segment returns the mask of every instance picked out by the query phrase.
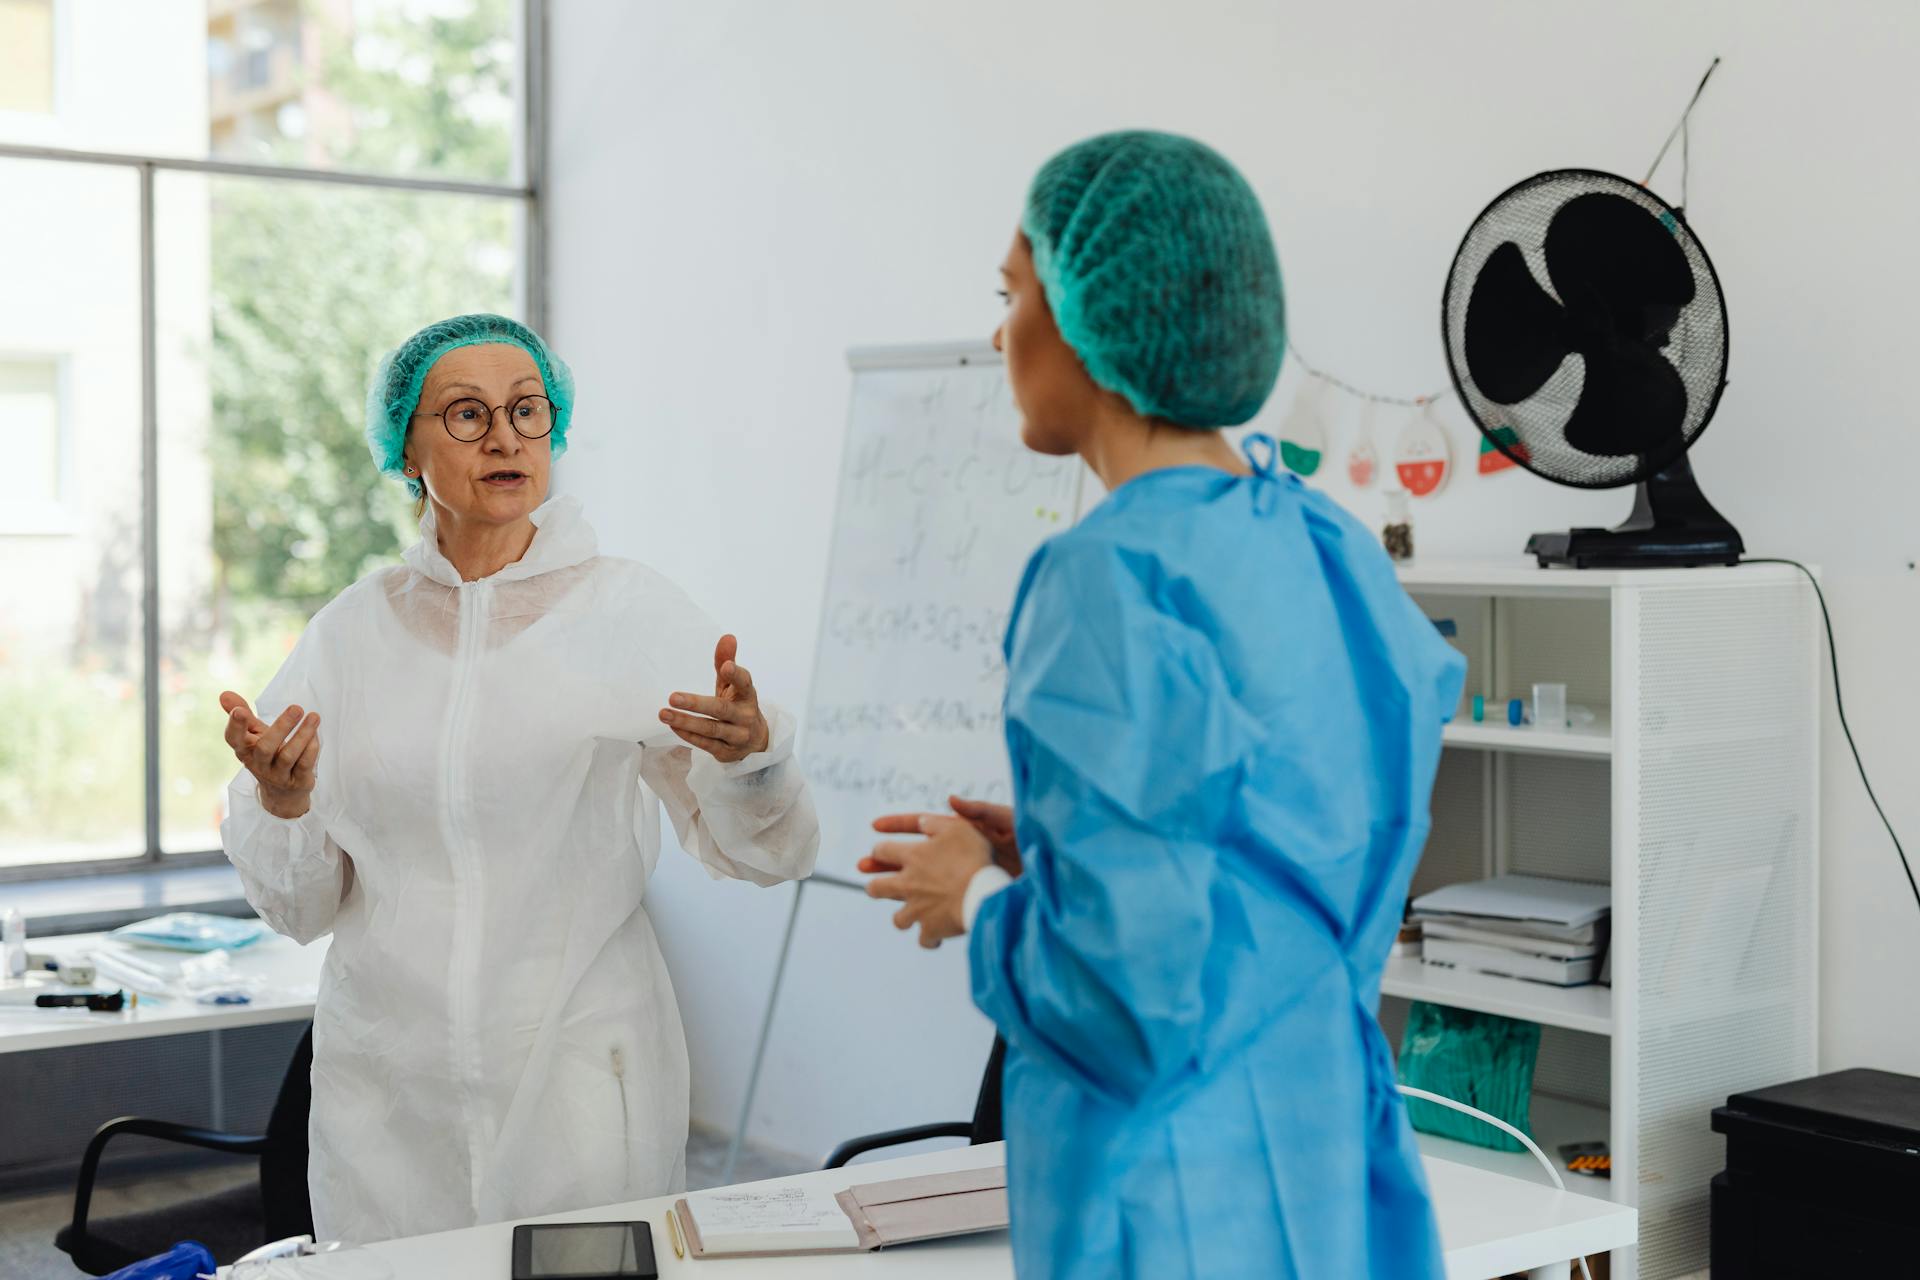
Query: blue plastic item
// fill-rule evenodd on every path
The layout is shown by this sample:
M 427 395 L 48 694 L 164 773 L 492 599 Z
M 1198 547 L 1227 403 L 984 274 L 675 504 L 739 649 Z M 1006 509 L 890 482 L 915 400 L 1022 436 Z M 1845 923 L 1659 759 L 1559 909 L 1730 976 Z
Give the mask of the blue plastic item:
M 1483 695 L 1474 695 L 1472 701 L 1472 718 L 1475 723 L 1483 722 L 1485 718 L 1485 699 Z
M 1524 724 L 1525 716 L 1523 699 L 1514 698 L 1509 700 L 1507 711 L 1507 717 L 1509 725 L 1518 727 Z
M 214 1275 L 218 1265 L 206 1246 L 194 1241 L 181 1241 L 164 1254 L 131 1264 L 110 1274 L 104 1280 L 196 1280 L 200 1277 Z
M 208 952 L 218 950 L 237 950 L 255 943 L 270 931 L 257 919 L 250 920 L 195 912 L 175 912 L 132 923 L 112 932 L 110 937 L 140 945 L 190 952 Z
M 1465 663 L 1407 596 L 1377 541 L 1332 501 L 1256 462 L 1252 478 L 1200 466 L 1153 471 L 1121 486 L 1077 527 L 1047 542 L 1028 565 L 1007 637 L 1006 723 L 1024 875 L 981 905 L 969 938 L 973 997 L 1009 1041 L 1003 1085 L 1012 1237 L 1017 1274 L 1058 1280 L 1372 1277 L 1437 1280 L 1444 1268 L 1419 1158 L 1395 1085 L 1393 1056 L 1372 1011 L 1424 837 L 1445 719 L 1460 705 Z

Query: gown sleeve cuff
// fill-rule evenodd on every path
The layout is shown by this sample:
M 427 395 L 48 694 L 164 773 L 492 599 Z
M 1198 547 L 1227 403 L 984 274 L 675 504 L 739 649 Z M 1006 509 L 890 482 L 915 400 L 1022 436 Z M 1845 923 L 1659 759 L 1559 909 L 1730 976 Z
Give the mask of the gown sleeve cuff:
M 986 899 L 1012 883 L 1013 877 L 999 865 L 990 863 L 977 871 L 968 883 L 962 903 L 962 916 L 965 929 L 971 931 L 981 906 Z
M 289 872 L 304 864 L 325 859 L 325 845 L 331 824 L 329 811 L 321 803 L 312 803 L 305 814 L 297 818 L 279 818 L 261 807 L 256 796 L 244 812 L 231 814 L 223 828 L 223 837 L 230 825 L 239 839 L 226 842 L 231 856 L 236 844 L 251 863 L 262 868 Z

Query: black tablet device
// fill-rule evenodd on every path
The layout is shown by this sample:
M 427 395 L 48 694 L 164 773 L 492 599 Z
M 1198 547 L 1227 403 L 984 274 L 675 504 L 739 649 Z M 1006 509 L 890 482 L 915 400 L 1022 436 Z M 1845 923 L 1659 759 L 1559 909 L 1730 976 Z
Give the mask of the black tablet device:
M 513 1235 L 513 1280 L 657 1280 L 657 1273 L 649 1223 L 636 1222 L 537 1224 L 516 1225 Z

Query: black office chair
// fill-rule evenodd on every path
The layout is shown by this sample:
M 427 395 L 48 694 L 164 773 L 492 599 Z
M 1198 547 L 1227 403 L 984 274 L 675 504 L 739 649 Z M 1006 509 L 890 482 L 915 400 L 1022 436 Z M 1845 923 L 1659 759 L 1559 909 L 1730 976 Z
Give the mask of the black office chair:
M 841 1168 L 857 1156 L 876 1150 L 940 1137 L 967 1137 L 971 1146 L 1000 1141 L 1003 1137 L 1001 1094 L 1006 1045 L 1003 1038 L 996 1036 L 982 1080 L 972 1121 L 940 1122 L 867 1135 L 846 1141 L 835 1147 L 822 1167 L 826 1169 Z
M 100 1127 L 88 1144 L 78 1178 L 72 1224 L 59 1230 L 55 1242 L 84 1272 L 97 1277 L 166 1251 L 183 1238 L 200 1241 L 224 1265 L 267 1242 L 314 1231 L 307 1183 L 308 1125 L 311 1097 L 312 1031 L 310 1023 L 289 1063 L 264 1135 L 239 1135 L 135 1117 L 118 1118 Z M 140 1135 L 231 1154 L 259 1156 L 259 1180 L 195 1200 L 90 1223 L 87 1219 L 100 1157 L 108 1141 L 120 1134 Z

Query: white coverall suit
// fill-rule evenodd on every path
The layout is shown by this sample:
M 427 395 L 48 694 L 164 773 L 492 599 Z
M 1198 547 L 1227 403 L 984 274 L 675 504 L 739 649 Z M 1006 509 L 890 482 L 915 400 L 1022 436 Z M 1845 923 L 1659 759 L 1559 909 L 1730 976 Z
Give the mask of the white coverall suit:
M 677 589 L 642 564 L 602 556 L 575 499 L 560 498 L 533 513 L 538 532 L 524 558 L 479 581 L 463 582 L 439 550 L 431 513 L 402 565 L 371 572 L 318 613 L 255 708 L 269 722 L 292 702 L 320 713 L 322 746 L 311 810 L 297 821 L 265 814 L 246 771 L 233 782 L 222 839 L 256 909 L 278 931 L 304 943 L 332 931 L 315 1013 L 310 1182 L 318 1236 L 358 1243 L 664 1194 L 683 1185 L 690 1073 L 679 1011 L 643 900 L 660 848 L 659 804 L 664 803 L 684 846 L 714 874 L 768 885 L 810 874 L 818 847 L 817 819 L 793 747 L 793 717 L 769 706 L 770 749 L 727 766 L 679 741 L 658 719 L 671 691 L 710 692 L 718 628 Z

